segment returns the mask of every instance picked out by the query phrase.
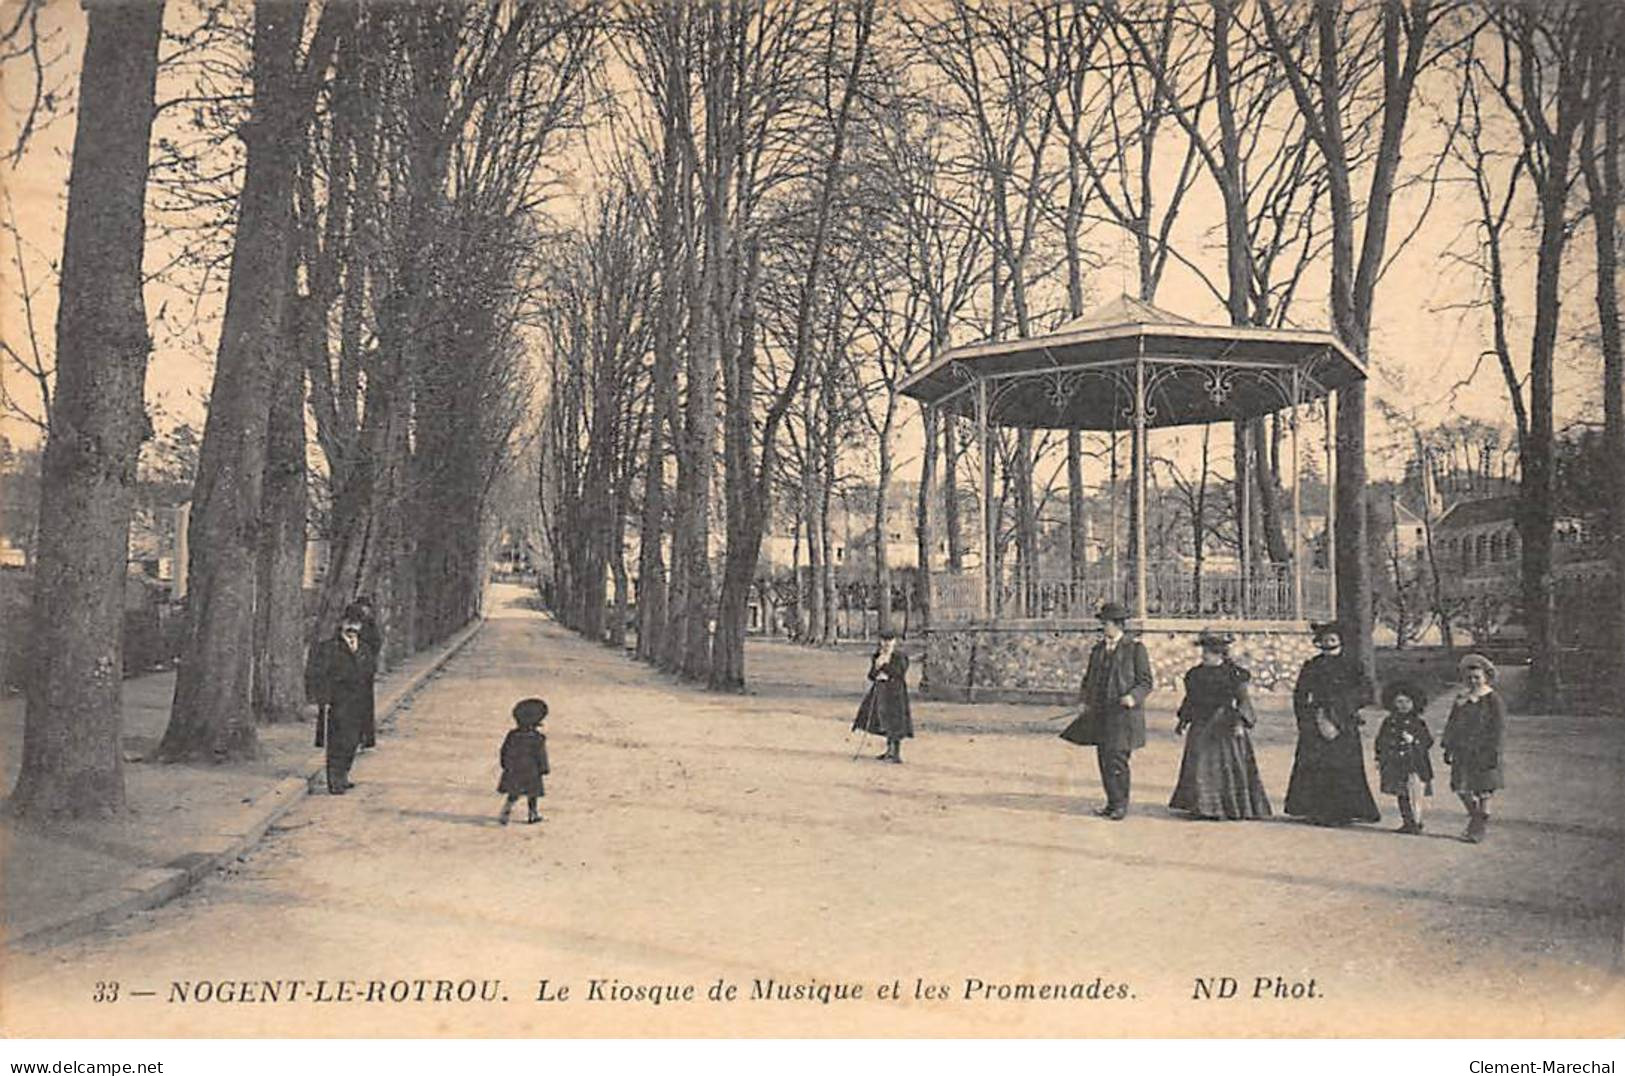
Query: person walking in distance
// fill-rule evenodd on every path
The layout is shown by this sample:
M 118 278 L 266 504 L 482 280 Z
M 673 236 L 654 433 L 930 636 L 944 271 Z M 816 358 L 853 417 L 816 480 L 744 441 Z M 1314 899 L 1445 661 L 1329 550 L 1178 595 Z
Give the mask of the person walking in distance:
M 351 607 L 342 619 L 335 635 L 319 644 L 312 653 L 307 681 L 309 693 L 319 707 L 317 744 L 326 748 L 326 775 L 329 794 L 341 795 L 354 785 L 349 776 L 365 722 L 373 712 L 374 653 L 360 640 L 361 624 Z
M 1070 743 L 1095 746 L 1106 803 L 1094 813 L 1114 821 L 1126 817 L 1131 786 L 1130 755 L 1147 741 L 1143 706 L 1154 685 L 1148 653 L 1142 642 L 1125 632 L 1129 613 L 1120 603 L 1108 602 L 1099 611 L 1103 637 L 1092 648 L 1079 693 L 1080 715 L 1059 735 Z
M 360 643 L 371 651 L 374 664 L 374 681 L 378 669 L 382 663 L 383 636 L 377 622 L 370 596 L 364 594 L 356 597 L 346 610 L 346 615 L 353 615 L 360 625 L 359 636 Z M 372 748 L 376 746 L 376 724 L 374 710 L 370 702 L 373 692 L 369 690 L 369 705 L 362 722 L 359 744 L 359 748 Z

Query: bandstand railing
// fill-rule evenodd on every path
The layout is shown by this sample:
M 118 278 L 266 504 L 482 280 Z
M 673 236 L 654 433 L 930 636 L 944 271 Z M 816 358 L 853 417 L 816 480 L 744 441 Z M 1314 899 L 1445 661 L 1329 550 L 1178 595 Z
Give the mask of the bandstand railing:
M 1151 618 L 1233 620 L 1302 620 L 1331 618 L 1331 574 L 1325 569 L 1302 569 L 1300 606 L 1291 566 L 1262 564 L 1243 573 L 1233 566 L 1204 568 L 1199 585 L 1190 563 L 1152 561 L 1146 565 L 1146 614 Z M 996 610 L 985 610 L 984 579 L 980 571 L 932 572 L 933 618 L 941 624 L 981 620 L 1044 620 L 1069 621 L 1093 619 L 1101 604 L 1109 600 L 1127 601 L 1132 583 L 1101 568 L 1075 577 L 1063 574 L 1008 573 L 994 587 Z

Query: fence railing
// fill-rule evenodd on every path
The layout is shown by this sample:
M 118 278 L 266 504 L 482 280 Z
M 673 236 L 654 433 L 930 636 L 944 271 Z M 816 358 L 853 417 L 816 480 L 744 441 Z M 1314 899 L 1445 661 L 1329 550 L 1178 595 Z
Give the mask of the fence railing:
M 1235 568 L 1205 568 L 1199 581 L 1191 565 L 1178 562 L 1154 562 L 1147 565 L 1146 611 L 1149 617 L 1222 620 L 1237 619 L 1285 620 L 1294 619 L 1322 619 L 1331 617 L 1331 577 L 1326 569 L 1303 569 L 1300 606 L 1291 566 L 1259 565 L 1244 575 Z M 1090 570 L 1080 576 L 1011 572 L 996 581 L 992 619 L 1086 620 L 1094 617 L 1101 603 L 1116 599 L 1135 609 L 1132 574 L 1113 578 L 1109 572 Z M 988 618 L 980 571 L 932 572 L 933 616 L 938 623 L 953 623 Z

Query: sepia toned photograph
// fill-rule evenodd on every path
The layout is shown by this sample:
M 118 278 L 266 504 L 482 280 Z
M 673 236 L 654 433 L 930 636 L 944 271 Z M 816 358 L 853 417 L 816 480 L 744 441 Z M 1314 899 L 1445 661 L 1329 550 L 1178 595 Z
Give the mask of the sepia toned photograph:
M 1613 0 L 0 0 L 0 1036 L 6 1039 L 1571 1039 L 1608 1058 L 1625 1026 L 1625 376 L 1620 326 L 1625 5 Z

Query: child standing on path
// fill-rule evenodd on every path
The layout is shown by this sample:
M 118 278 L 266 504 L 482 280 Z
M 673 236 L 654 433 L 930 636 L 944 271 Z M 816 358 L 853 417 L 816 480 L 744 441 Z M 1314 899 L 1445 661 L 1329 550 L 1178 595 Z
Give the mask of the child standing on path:
M 1488 819 L 1488 805 L 1492 792 L 1502 787 L 1501 750 L 1505 712 L 1501 698 L 1492 686 L 1496 676 L 1496 667 L 1487 657 L 1474 653 L 1463 658 L 1458 666 L 1466 689 L 1455 700 L 1441 739 L 1445 762 L 1452 766 L 1451 785 L 1468 811 L 1469 820 L 1462 839 L 1477 844 L 1485 835 Z
M 1384 706 L 1388 713 L 1375 738 L 1375 755 L 1380 778 L 1380 791 L 1395 796 L 1402 820 L 1398 833 L 1419 834 L 1423 831 L 1421 796 L 1432 796 L 1433 770 L 1430 755 L 1433 739 L 1422 716 L 1427 700 L 1423 692 L 1410 683 L 1397 682 L 1388 686 L 1384 693 Z
M 507 796 L 498 817 L 500 824 L 507 825 L 516 800 L 521 794 L 527 798 L 528 808 L 527 824 L 541 821 L 537 808 L 537 799 L 544 794 L 543 777 L 550 772 L 546 753 L 545 738 L 537 728 L 548 713 L 547 702 L 538 698 L 527 698 L 517 703 L 511 712 L 517 727 L 507 733 L 500 750 L 502 776 L 497 790 Z

